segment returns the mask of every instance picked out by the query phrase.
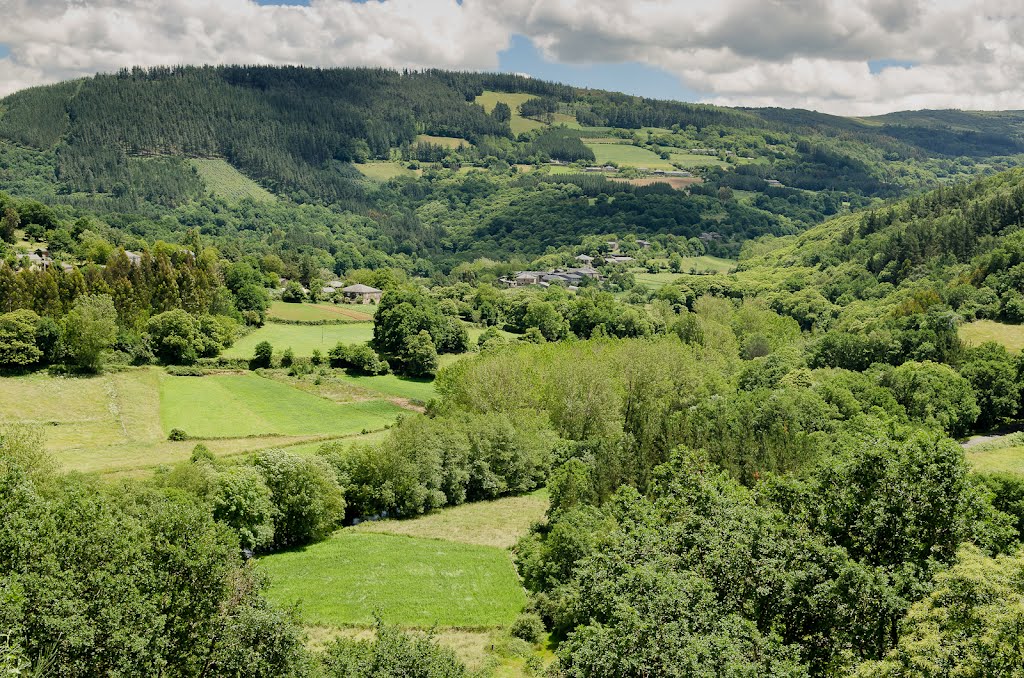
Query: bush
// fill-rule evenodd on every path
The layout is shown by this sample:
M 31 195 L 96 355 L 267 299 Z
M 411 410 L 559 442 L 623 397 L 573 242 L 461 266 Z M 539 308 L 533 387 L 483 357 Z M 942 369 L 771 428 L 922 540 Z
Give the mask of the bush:
M 194 366 L 180 366 L 170 365 L 165 368 L 167 373 L 174 376 L 204 376 L 205 372 L 202 368 Z
M 286 368 L 291 366 L 294 361 L 294 355 L 293 351 L 289 346 L 282 355 L 280 363 L 281 367 Z
M 175 428 L 170 431 L 168 436 L 168 440 L 173 441 L 183 441 L 188 439 L 188 435 L 182 429 Z
M 265 340 L 256 345 L 253 358 L 250 362 L 250 369 L 267 368 L 271 367 L 272 362 L 273 348 L 271 344 Z
M 261 473 L 271 493 L 271 499 L 275 508 L 273 543 L 274 548 L 283 548 L 311 543 L 324 538 L 340 524 L 343 518 L 346 505 L 343 492 L 332 469 L 320 458 L 309 459 L 281 450 L 270 450 L 256 455 L 254 463 Z
M 540 616 L 535 613 L 522 613 L 516 618 L 511 627 L 511 635 L 518 638 L 534 644 L 540 643 L 546 632 L 544 624 Z
M 367 344 L 358 344 L 346 345 L 338 343 L 328 354 L 331 366 L 335 367 L 351 369 L 363 374 L 374 375 L 387 374 L 390 370 L 390 366 L 387 361 L 382 360 L 374 350 Z

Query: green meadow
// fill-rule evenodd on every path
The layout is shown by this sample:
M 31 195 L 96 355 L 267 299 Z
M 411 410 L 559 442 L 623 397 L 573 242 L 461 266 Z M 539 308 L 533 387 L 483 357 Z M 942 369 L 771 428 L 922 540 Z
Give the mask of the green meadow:
M 967 345 L 976 346 L 986 342 L 995 342 L 1003 345 L 1011 352 L 1020 353 L 1024 348 L 1024 325 L 1011 325 L 988 320 L 979 320 L 974 322 L 961 325 L 959 329 L 959 336 Z
M 457 149 L 463 146 L 468 147 L 473 145 L 468 140 L 456 137 L 437 136 L 421 134 L 416 136 L 416 141 L 420 143 L 431 144 L 441 146 L 452 149 Z
M 405 411 L 386 400 L 387 395 L 379 391 L 358 390 L 362 400 L 339 404 L 253 374 L 194 377 L 171 377 L 156 367 L 131 369 L 89 377 L 50 376 L 44 373 L 4 378 L 4 388 L 0 390 L 0 423 L 29 423 L 41 427 L 46 449 L 60 466 L 68 470 L 125 475 L 148 475 L 156 466 L 188 459 L 197 440 L 167 441 L 168 429 L 178 427 L 204 442 L 216 456 L 227 457 L 269 448 L 307 444 L 316 450 L 326 439 L 366 437 L 360 431 L 381 429 Z
M 197 158 L 189 161 L 203 180 L 211 193 L 231 202 L 237 202 L 243 199 L 250 199 L 256 202 L 269 202 L 277 200 L 275 196 L 251 179 L 247 177 L 225 160 L 218 158 L 209 158 L 203 159 Z
M 629 144 L 615 143 L 597 143 L 589 141 L 585 144 L 594 152 L 597 165 L 615 162 L 618 166 L 644 167 L 650 169 L 658 169 L 671 170 L 675 169 L 671 162 L 664 160 L 654 153 L 646 149 Z
M 397 177 L 415 177 L 421 173 L 417 170 L 408 169 L 404 163 L 388 161 L 379 161 L 381 162 L 354 163 L 355 168 L 364 176 L 369 179 L 384 182 Z
M 285 605 L 298 603 L 306 624 L 334 627 L 374 624 L 375 614 L 387 622 L 409 627 L 435 627 L 486 628 L 510 624 L 525 605 L 525 594 L 507 552 L 501 548 L 387 534 L 379 534 L 342 529 L 325 541 L 300 549 L 259 558 L 258 567 L 268 575 L 271 583 L 266 595 L 272 600 Z
M 405 378 L 391 374 L 371 376 L 339 373 L 338 378 L 345 382 L 367 390 L 386 395 L 425 403 L 437 396 L 433 380 Z
M 201 438 L 238 437 L 273 434 L 282 435 L 343 435 L 381 428 L 392 422 L 402 410 L 388 401 L 376 400 L 339 404 L 290 387 L 280 382 L 247 373 L 213 375 L 198 377 L 163 376 L 160 385 L 160 417 L 165 433 L 177 428 L 192 436 Z
M 273 301 L 268 311 L 268 318 L 302 322 L 329 321 L 371 321 L 377 306 L 360 304 L 304 303 L 291 303 L 280 301 Z
M 545 127 L 544 123 L 531 119 L 522 117 L 518 112 L 520 105 L 530 99 L 536 98 L 534 94 L 522 93 L 508 93 L 489 91 L 485 91 L 480 95 L 476 97 L 475 102 L 483 107 L 486 112 L 490 113 L 498 102 L 502 102 L 508 105 L 512 112 L 512 117 L 510 121 L 510 125 L 513 133 L 518 134 Z
M 373 322 L 354 322 L 334 325 L 292 325 L 268 323 L 237 340 L 233 346 L 223 351 L 222 355 L 229 358 L 251 358 L 258 343 L 266 340 L 273 346 L 275 353 L 280 353 L 290 347 L 295 356 L 311 356 L 314 350 L 320 350 L 325 356 L 329 350 L 339 343 L 351 344 L 369 341 L 373 335 Z

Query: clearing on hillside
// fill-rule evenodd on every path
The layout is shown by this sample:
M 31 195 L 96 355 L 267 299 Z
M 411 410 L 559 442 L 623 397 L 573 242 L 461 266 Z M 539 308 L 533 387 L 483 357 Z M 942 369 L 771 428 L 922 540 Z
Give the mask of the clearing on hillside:
M 990 341 L 1001 344 L 1014 354 L 1024 350 L 1024 325 L 1011 325 L 989 320 L 979 320 L 974 322 L 961 325 L 959 329 L 959 336 L 967 344 L 971 346 L 977 346 Z
M 510 126 L 513 133 L 518 134 L 546 127 L 544 123 L 531 119 L 522 117 L 519 113 L 519 106 L 526 101 L 537 97 L 527 93 L 507 93 L 491 91 L 485 91 L 480 95 L 476 97 L 475 102 L 483 107 L 486 112 L 490 113 L 498 102 L 502 102 L 509 106 L 512 112 L 512 117 L 510 121 Z
M 611 180 L 630 184 L 636 186 L 646 186 L 659 183 L 666 184 L 676 190 L 685 190 L 691 185 L 704 182 L 702 178 L 696 177 L 650 177 L 631 179 L 624 179 L 611 177 Z
M 373 305 L 351 304 L 337 304 L 325 303 L 321 304 L 305 303 L 291 303 L 280 301 L 272 302 L 268 311 L 268 317 L 291 321 L 310 322 L 325 320 L 342 321 L 342 320 L 367 321 L 371 320 L 377 307 Z
M 269 202 L 276 201 L 277 197 L 243 174 L 224 159 L 216 158 L 207 159 L 193 159 L 189 161 L 203 180 L 211 193 L 231 202 L 237 202 L 247 198 L 257 202 Z
M 628 166 L 652 169 L 675 170 L 671 162 L 664 160 L 651 151 L 641 147 L 620 143 L 596 143 L 592 140 L 588 140 L 584 144 L 593 151 L 598 165 L 615 162 L 620 167 Z
M 507 497 L 491 501 L 481 501 L 443 509 L 415 519 L 365 522 L 351 529 L 358 531 L 395 534 L 417 537 L 440 539 L 463 543 L 504 548 L 511 548 L 534 524 L 543 520 L 549 505 L 547 488 L 523 496 Z
M 452 149 L 457 149 L 464 146 L 468 147 L 473 145 L 468 140 L 456 137 L 438 136 L 422 134 L 416 136 L 416 141 L 419 143 L 431 144 Z
M 415 177 L 420 175 L 422 171 L 408 169 L 404 163 L 389 161 L 383 161 L 381 162 L 354 163 L 354 167 L 364 176 L 372 180 L 384 182 L 396 177 Z
M 295 356 L 311 356 L 314 350 L 319 350 L 326 356 L 328 351 L 340 342 L 345 344 L 362 343 L 371 340 L 373 333 L 373 324 L 368 321 L 331 325 L 290 325 L 269 323 L 244 336 L 223 352 L 224 356 L 230 358 L 251 358 L 258 343 L 266 340 L 273 346 L 275 353 L 280 353 L 290 347 Z
M 259 558 L 258 565 L 271 579 L 267 597 L 280 604 L 289 605 L 298 601 L 305 623 L 323 626 L 371 625 L 377 613 L 386 622 L 408 627 L 451 626 L 465 628 L 488 628 L 510 624 L 525 605 L 525 594 L 507 552 L 499 548 L 342 529 L 325 541 L 297 550 Z
M 339 404 L 254 374 L 219 374 L 200 377 L 166 376 L 161 377 L 160 419 L 165 433 L 177 428 L 196 438 L 215 438 L 263 435 L 344 435 L 379 429 L 393 422 L 404 410 L 385 400 L 376 400 Z

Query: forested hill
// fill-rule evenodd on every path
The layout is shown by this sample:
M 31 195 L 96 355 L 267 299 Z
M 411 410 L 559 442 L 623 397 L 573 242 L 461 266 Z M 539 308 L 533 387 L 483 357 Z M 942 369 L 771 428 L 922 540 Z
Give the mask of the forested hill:
M 190 227 L 198 227 L 225 248 L 246 241 L 253 252 L 281 246 L 283 230 L 326 266 L 343 267 L 353 260 L 375 260 L 422 273 L 477 257 L 533 256 L 579 243 L 584 236 L 623 233 L 700 239 L 709 254 L 734 257 L 747 239 L 797 233 L 836 215 L 1024 164 L 1024 114 L 924 111 L 857 120 L 798 110 L 729 108 L 647 99 L 556 84 L 514 75 L 373 69 L 226 66 L 137 69 L 21 91 L 0 101 L 0 190 L 17 199 L 22 228 L 43 239 L 56 221 L 36 218 L 35 200 L 58 209 L 67 221 L 91 215 L 132 236 L 175 241 Z M 310 216 L 294 211 L 305 203 L 331 210 L 330 219 L 317 217 L 318 234 L 294 233 Z
M 865 339 L 866 344 L 848 348 L 851 359 L 870 362 L 884 358 L 876 355 L 892 337 L 879 331 L 906 321 L 930 317 L 930 322 L 954 326 L 959 320 L 993 319 L 1015 324 L 1024 322 L 1024 171 L 1017 169 L 981 180 L 940 189 L 860 213 L 839 217 L 797 235 L 781 238 L 766 237 L 747 244 L 732 291 L 736 295 L 766 291 L 807 326 L 849 332 Z M 942 347 L 922 345 L 913 350 L 942 352 Z
M 942 158 L 1007 156 L 1024 152 L 1024 115 L 1012 113 L 923 112 L 860 120 L 782 109 L 742 110 L 646 99 L 595 90 L 585 90 L 512 75 L 459 73 L 441 71 L 401 72 L 382 69 L 330 69 L 230 66 L 138 69 L 19 92 L 0 101 L 0 138 L 32 149 L 56 151 L 55 169 L 64 192 L 124 194 L 139 174 L 130 159 L 154 155 L 194 157 L 221 156 L 274 191 L 329 202 L 357 197 L 350 161 L 390 158 L 396 150 L 414 143 L 418 134 L 464 139 L 471 144 L 487 143 L 491 156 L 509 148 L 499 140 L 516 140 L 506 116 L 487 112 L 473 100 L 488 89 L 534 96 L 521 114 L 539 119 L 559 114 L 576 129 L 713 129 L 723 139 L 745 129 L 749 138 L 728 138 L 721 150 L 781 161 L 792 134 L 804 141 L 796 156 L 805 164 L 825 165 L 819 184 L 851 188 L 870 194 L 886 193 L 886 183 L 902 183 L 898 173 L 879 171 L 875 164 Z M 807 179 L 808 169 L 778 168 L 785 184 L 816 190 Z M 174 173 L 169 165 L 161 173 Z

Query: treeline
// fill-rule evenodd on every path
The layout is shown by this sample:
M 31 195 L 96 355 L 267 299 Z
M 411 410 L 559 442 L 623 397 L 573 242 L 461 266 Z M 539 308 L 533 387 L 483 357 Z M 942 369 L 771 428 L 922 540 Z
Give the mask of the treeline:
M 582 125 L 592 127 L 615 127 L 629 129 L 648 127 L 670 128 L 674 125 L 685 126 L 692 125 L 698 130 L 715 125 L 726 127 L 758 127 L 764 123 L 756 116 L 737 110 L 702 104 L 694 104 L 634 97 L 606 92 L 590 92 L 575 105 L 577 121 Z

